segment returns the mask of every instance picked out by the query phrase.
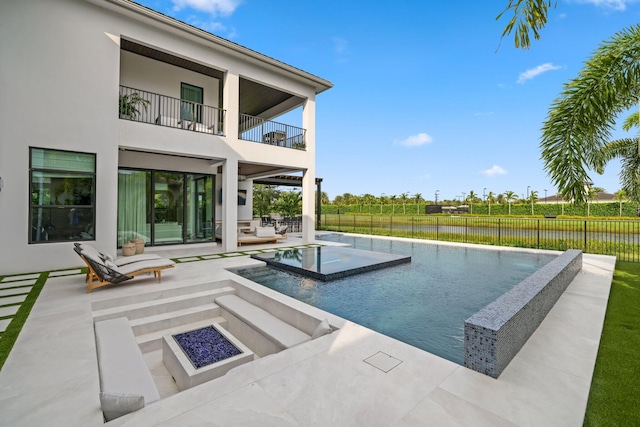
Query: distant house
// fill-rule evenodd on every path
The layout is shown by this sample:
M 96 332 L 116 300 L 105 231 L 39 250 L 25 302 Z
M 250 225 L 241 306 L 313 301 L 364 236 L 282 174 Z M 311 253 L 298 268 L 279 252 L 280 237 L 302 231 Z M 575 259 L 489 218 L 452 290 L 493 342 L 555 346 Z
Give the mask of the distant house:
M 215 244 L 214 224 L 221 224 L 223 250 L 236 250 L 238 221 L 252 219 L 252 181 L 277 176 L 302 176 L 303 243 L 314 240 L 316 122 L 316 96 L 332 87 L 332 82 L 128 0 L 3 1 L 0 16 L 0 50 L 3 56 L 0 71 L 0 176 L 4 185 L 0 190 L 0 273 L 7 274 L 34 270 L 34 259 L 41 270 L 78 266 L 78 260 L 69 243 L 80 240 L 91 241 L 99 250 L 113 252 L 131 238 L 142 237 L 148 245 Z M 288 112 L 296 123 L 281 123 L 292 118 L 275 120 Z
M 599 192 L 595 198 L 589 200 L 589 203 L 606 203 L 617 202 L 614 194 L 603 192 Z M 536 203 L 541 204 L 550 204 L 567 203 L 571 203 L 571 201 L 566 201 L 561 195 L 557 194 L 555 195 L 538 199 Z

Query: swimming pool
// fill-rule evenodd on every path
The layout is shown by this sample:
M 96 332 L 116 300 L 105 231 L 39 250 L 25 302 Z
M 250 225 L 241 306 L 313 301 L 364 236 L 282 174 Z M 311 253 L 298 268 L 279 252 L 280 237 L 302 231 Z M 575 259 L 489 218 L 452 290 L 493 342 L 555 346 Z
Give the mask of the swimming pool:
M 350 244 L 353 248 L 411 256 L 411 263 L 366 273 L 329 282 L 322 282 L 267 267 L 241 270 L 238 274 L 260 284 L 319 308 L 414 346 L 460 364 L 464 362 L 464 323 L 466 319 L 556 257 L 556 255 L 512 250 L 474 248 L 379 238 L 358 237 L 333 234 L 324 236 L 320 239 Z

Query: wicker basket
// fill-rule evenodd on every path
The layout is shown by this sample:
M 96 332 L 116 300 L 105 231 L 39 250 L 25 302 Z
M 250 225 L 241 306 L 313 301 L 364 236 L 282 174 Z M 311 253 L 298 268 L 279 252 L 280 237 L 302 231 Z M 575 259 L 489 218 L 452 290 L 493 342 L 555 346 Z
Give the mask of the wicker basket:
M 141 238 L 135 238 L 130 241 L 131 244 L 132 242 L 135 246 L 135 253 L 138 254 L 142 254 L 144 251 L 145 243 L 143 239 Z
M 122 245 L 122 250 L 123 256 L 132 256 L 136 254 L 136 244 L 130 242 Z

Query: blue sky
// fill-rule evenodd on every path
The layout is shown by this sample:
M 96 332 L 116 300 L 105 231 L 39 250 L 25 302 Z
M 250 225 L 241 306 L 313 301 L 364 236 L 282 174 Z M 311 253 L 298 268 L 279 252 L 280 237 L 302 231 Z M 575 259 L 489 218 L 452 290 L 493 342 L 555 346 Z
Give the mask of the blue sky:
M 560 94 L 564 83 L 577 76 L 588 56 L 605 40 L 621 30 L 640 22 L 640 0 L 559 0 L 539 41 L 534 41 L 531 50 L 515 49 L 512 37 L 499 41 L 507 19 L 495 20 L 508 1 L 378 1 L 206 0 L 137 0 L 144 5 L 331 81 L 335 87 L 317 96 L 317 176 L 323 178 L 323 188 L 331 199 L 342 193 L 383 195 L 419 194 L 431 201 L 438 189 L 440 200 L 457 198 L 472 190 L 477 194 L 512 191 L 521 196 L 534 189 L 541 198 L 556 191 L 544 171 L 539 148 L 540 129 L 553 100 Z M 591 174 L 595 185 L 613 193 L 620 188 L 617 163 L 610 163 L 604 175 Z

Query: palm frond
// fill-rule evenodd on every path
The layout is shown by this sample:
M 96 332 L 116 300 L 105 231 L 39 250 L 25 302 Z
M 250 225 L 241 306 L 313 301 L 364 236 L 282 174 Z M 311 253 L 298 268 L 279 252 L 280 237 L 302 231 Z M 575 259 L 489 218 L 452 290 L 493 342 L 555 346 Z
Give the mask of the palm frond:
M 512 11 L 513 15 L 505 27 L 501 36 L 501 40 L 506 36 L 511 34 L 515 28 L 514 43 L 516 48 L 528 49 L 530 46 L 530 31 L 536 40 L 540 39 L 540 30 L 546 25 L 548 17 L 548 11 L 552 4 L 551 0 L 509 0 L 507 7 L 496 17 L 496 20 L 501 19 L 507 12 Z M 555 1 L 552 7 L 556 7 L 558 1 Z
M 610 140 L 617 116 L 635 104 L 640 90 L 640 24 L 624 30 L 602 44 L 588 60 L 578 76 L 566 84 L 560 96 L 553 102 L 542 128 L 541 146 L 541 158 L 545 164 L 545 168 L 553 183 L 564 197 L 579 203 L 586 202 L 587 194 L 584 183 L 591 181 L 588 171 L 593 170 L 599 173 L 603 172 L 606 161 L 601 152 L 602 147 Z

